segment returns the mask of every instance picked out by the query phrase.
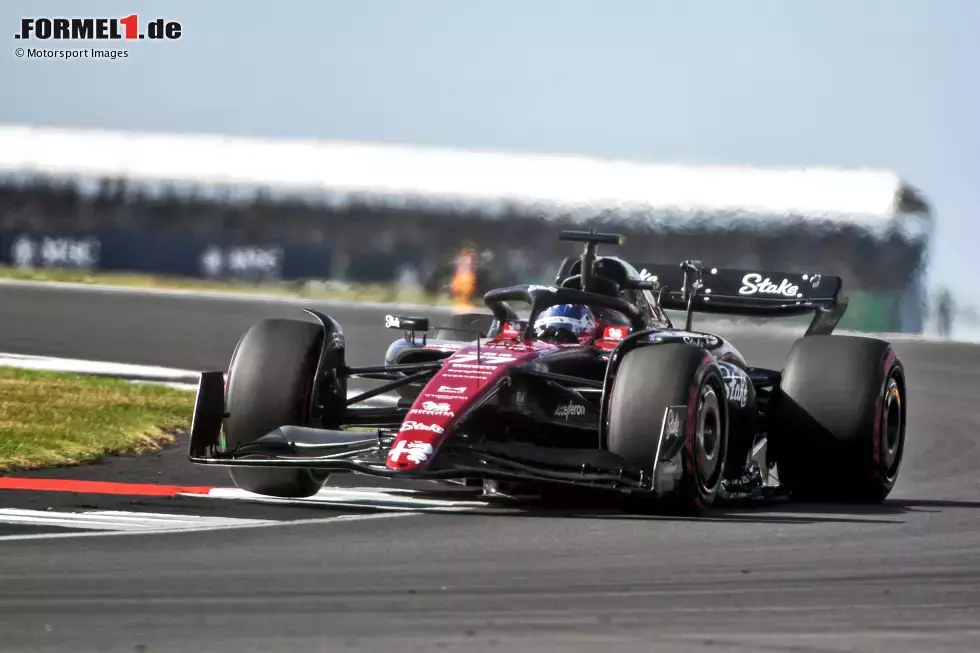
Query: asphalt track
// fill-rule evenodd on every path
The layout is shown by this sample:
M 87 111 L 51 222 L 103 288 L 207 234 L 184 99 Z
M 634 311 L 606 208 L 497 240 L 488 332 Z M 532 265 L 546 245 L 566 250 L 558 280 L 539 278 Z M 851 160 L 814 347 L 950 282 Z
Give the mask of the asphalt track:
M 257 517 L 285 521 L 271 526 L 165 534 L 103 535 L 0 541 L 0 651 L 33 651 L 449 651 L 974 651 L 980 649 L 980 447 L 977 443 L 980 347 L 928 342 L 896 342 L 910 381 L 909 443 L 901 480 L 888 502 L 878 507 L 772 505 L 753 509 L 725 509 L 699 520 L 633 517 L 602 509 L 558 512 L 477 510 L 454 513 L 419 510 L 399 513 L 318 506 L 274 506 L 192 499 L 130 499 L 66 493 L 0 492 L 0 507 L 125 509 Z M 1 286 L 0 293 L 0 351 L 222 370 L 238 336 L 256 318 L 295 315 L 298 306 L 264 301 L 214 300 Z M 222 473 L 190 467 L 179 447 L 145 460 L 122 460 L 71 472 L 74 476 L 174 483 L 224 483 Z M 346 327 L 352 363 L 375 361 L 393 334 L 382 329 L 381 309 L 333 305 L 327 308 Z M 734 340 L 757 364 L 779 366 L 792 340 L 747 332 Z

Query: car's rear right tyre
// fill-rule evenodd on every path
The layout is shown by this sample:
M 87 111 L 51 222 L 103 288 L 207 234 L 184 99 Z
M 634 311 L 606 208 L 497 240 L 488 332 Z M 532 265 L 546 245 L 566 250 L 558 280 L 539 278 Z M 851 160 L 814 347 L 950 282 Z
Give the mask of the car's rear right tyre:
M 272 319 L 260 322 L 249 329 L 240 340 L 232 357 L 227 377 L 225 403 L 228 416 L 224 421 L 224 449 L 234 449 L 253 442 L 282 425 L 305 425 L 309 410 L 309 404 L 323 337 L 323 329 L 319 325 L 298 320 Z M 307 469 L 286 469 L 237 467 L 229 470 L 236 487 L 258 494 L 289 498 L 307 497 L 317 493 L 326 477 Z
M 838 336 L 805 336 L 796 342 L 790 352 L 782 374 L 780 385 L 771 402 L 771 419 L 775 459 L 780 482 L 790 490 L 794 498 L 807 501 L 836 501 L 852 503 L 877 503 L 883 501 L 894 487 L 904 455 L 907 409 L 905 373 L 901 361 L 888 342 L 873 338 Z
M 728 449 L 728 411 L 724 381 L 717 363 L 706 350 L 685 343 L 642 346 L 626 353 L 615 375 L 608 406 L 607 448 L 648 473 L 648 477 L 653 471 L 667 408 L 671 406 L 683 406 L 686 418 L 683 422 L 685 443 L 681 451 L 681 479 L 670 492 L 656 500 L 641 498 L 627 502 L 631 509 L 640 511 L 659 510 L 672 514 L 699 515 L 712 506 L 722 481 Z

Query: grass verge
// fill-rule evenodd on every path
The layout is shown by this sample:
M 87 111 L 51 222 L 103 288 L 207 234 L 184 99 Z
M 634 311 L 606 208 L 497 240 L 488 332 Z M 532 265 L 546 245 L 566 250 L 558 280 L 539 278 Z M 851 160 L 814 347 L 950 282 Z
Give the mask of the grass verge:
M 85 463 L 109 454 L 134 454 L 156 449 L 174 441 L 174 434 L 188 428 L 193 409 L 194 393 L 176 389 L 84 375 L 0 367 L 0 472 Z
M 394 284 L 362 284 L 322 281 L 263 283 L 254 283 L 171 277 L 132 273 L 92 272 L 83 270 L 63 269 L 31 269 L 0 266 L 0 279 L 31 281 L 47 281 L 125 287 L 257 294 L 261 295 L 315 299 L 375 302 L 398 302 L 424 305 L 445 306 L 453 303 L 451 298 L 412 290 L 401 290 Z

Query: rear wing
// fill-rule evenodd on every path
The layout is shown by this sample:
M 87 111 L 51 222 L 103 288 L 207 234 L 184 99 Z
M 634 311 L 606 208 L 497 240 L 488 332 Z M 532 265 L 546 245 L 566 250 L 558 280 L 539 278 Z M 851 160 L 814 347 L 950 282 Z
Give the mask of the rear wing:
M 665 264 L 632 264 L 639 272 L 642 285 L 657 293 L 660 307 L 667 310 L 688 311 L 688 323 L 691 312 L 764 317 L 783 317 L 816 313 L 807 331 L 808 335 L 831 333 L 847 309 L 847 299 L 840 296 L 842 281 L 840 277 L 816 274 L 740 269 L 705 268 L 699 261 L 686 261 L 678 266 Z

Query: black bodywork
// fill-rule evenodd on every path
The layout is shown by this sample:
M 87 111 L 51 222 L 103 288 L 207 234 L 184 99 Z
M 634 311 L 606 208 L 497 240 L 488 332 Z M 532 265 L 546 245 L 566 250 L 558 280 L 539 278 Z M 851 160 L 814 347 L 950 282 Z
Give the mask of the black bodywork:
M 830 334 L 845 311 L 847 301 L 839 297 L 842 281 L 836 277 L 737 270 L 706 269 L 697 261 L 680 264 L 635 266 L 615 257 L 596 256 L 596 245 L 620 243 L 619 235 L 563 231 L 562 239 L 586 243 L 583 255 L 563 261 L 553 287 L 518 286 L 490 291 L 484 297 L 493 317 L 488 332 L 462 327 L 457 341 L 431 340 L 424 335 L 430 328 L 428 319 L 388 316 L 386 326 L 407 332 L 388 349 L 383 365 L 350 368 L 344 361 L 345 341 L 341 326 L 325 314 L 308 310 L 322 325 L 324 337 L 308 414 L 302 424 L 284 425 L 253 443 L 228 452 L 221 445 L 224 380 L 222 372 L 203 373 L 196 402 L 189 454 L 193 463 L 228 466 L 303 467 L 329 472 L 354 472 L 392 478 L 417 478 L 475 482 L 560 483 L 636 493 L 656 493 L 657 481 L 650 469 L 637 468 L 605 448 L 605 426 L 611 385 L 622 357 L 637 348 L 678 341 L 704 348 L 724 367 L 730 391 L 726 408 L 731 432 L 724 494 L 730 496 L 755 495 L 773 490 L 767 483 L 772 463 L 767 455 L 766 404 L 781 375 L 775 370 L 753 367 L 723 336 L 691 330 L 693 312 L 772 317 L 815 314 L 806 334 Z M 386 457 L 420 390 L 462 344 L 500 335 L 503 325 L 519 325 L 520 339 L 535 342 L 534 318 L 550 305 L 580 303 L 614 313 L 633 331 L 609 349 L 570 347 L 535 358 L 531 364 L 513 366 L 457 418 L 448 437 L 422 468 L 403 470 L 386 466 Z M 347 380 L 366 379 L 383 382 L 377 388 L 348 398 Z M 664 310 L 685 311 L 685 326 L 675 326 Z M 399 390 L 403 396 L 385 406 L 370 403 Z M 665 457 L 672 447 L 663 426 L 657 424 Z M 524 316 L 512 307 L 517 302 L 531 307 Z M 565 405 L 582 406 L 573 414 L 558 409 Z

